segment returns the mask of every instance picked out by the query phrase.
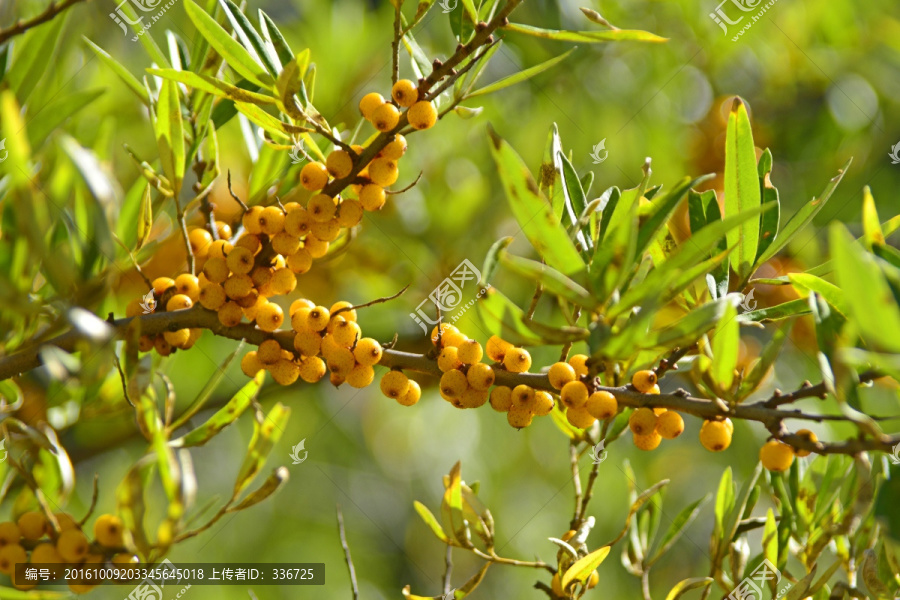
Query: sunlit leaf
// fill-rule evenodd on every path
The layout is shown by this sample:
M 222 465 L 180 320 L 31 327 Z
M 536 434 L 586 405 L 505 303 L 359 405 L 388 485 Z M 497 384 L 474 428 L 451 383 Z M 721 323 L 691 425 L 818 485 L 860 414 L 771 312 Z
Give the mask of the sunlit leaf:
M 547 29 L 516 23 L 510 23 L 503 28 L 507 30 L 536 37 L 560 41 L 588 43 L 594 43 L 614 41 L 622 41 L 665 42 L 667 39 L 645 31 L 620 29 L 597 31 L 571 31 Z
M 758 208 L 761 202 L 754 143 L 746 106 L 741 100 L 736 98 L 733 104 L 728 120 L 726 136 L 725 167 L 725 200 L 724 214 L 728 216 L 735 215 Z M 731 257 L 731 267 L 742 283 L 752 275 L 756 259 L 759 240 L 759 223 L 755 221 L 747 221 L 740 228 L 730 231 L 726 237 L 729 246 L 738 245 Z
M 566 52 L 549 60 L 506 77 L 472 92 L 466 96 L 471 98 L 492 93 L 527 80 L 553 67 L 569 56 L 575 49 L 573 48 Z

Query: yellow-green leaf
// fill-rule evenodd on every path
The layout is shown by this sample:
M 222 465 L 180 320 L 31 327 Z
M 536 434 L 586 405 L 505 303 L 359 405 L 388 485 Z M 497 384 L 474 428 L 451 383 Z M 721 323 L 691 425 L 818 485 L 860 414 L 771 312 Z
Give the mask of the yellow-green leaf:
M 265 371 L 261 371 L 246 384 L 232 397 L 228 403 L 219 410 L 203 424 L 181 437 L 171 442 L 173 447 L 181 447 L 202 446 L 239 418 L 250 405 L 252 401 L 257 395 L 264 379 Z
M 495 92 L 505 88 L 527 80 L 551 68 L 569 56 L 576 48 L 572 48 L 566 52 L 549 60 L 506 77 L 472 92 L 466 96 L 470 98 Z
M 757 209 L 760 205 L 761 199 L 755 150 L 751 127 L 746 106 L 739 98 L 735 98 L 729 117 L 726 131 L 725 170 L 725 200 L 724 215 L 730 216 Z M 740 282 L 746 281 L 753 272 L 759 241 L 759 222 L 754 220 L 746 222 L 736 229 L 729 232 L 726 236 L 728 246 L 737 246 L 730 258 L 731 268 L 738 276 Z
M 710 577 L 700 577 L 682 580 L 672 588 L 666 597 L 666 600 L 676 600 L 687 592 L 695 589 L 708 587 L 714 580 Z
M 259 472 L 264 464 L 275 443 L 279 440 L 286 426 L 290 413 L 290 408 L 278 403 L 271 410 L 261 423 L 254 421 L 254 433 L 249 446 L 248 451 L 237 477 L 234 489 L 235 496 L 241 493 L 253 480 Z
M 562 577 L 561 583 L 561 587 L 565 590 L 572 581 L 579 581 L 583 583 L 590 577 L 592 573 L 605 559 L 611 550 L 610 546 L 605 546 L 588 554 L 572 564 Z
M 601 42 L 618 41 L 664 42 L 669 40 L 646 31 L 621 29 L 598 31 L 572 31 L 545 29 L 522 24 L 511 23 L 503 28 L 515 32 L 546 39 L 571 42 L 597 43 Z
M 437 519 L 429 509 L 425 505 L 418 501 L 414 501 L 414 507 L 416 511 L 425 523 L 440 540 L 445 543 L 449 543 L 449 539 L 442 529 L 440 524 Z

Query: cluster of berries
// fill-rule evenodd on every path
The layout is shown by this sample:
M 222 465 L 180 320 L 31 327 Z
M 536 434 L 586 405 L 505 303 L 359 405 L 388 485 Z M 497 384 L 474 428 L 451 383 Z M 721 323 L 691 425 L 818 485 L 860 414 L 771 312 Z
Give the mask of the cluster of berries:
M 184 310 L 192 307 L 201 297 L 201 279 L 189 273 L 182 273 L 174 279 L 167 277 L 159 277 L 152 281 L 153 302 L 146 298 L 133 299 L 126 308 L 126 316 L 130 317 L 157 312 L 159 305 L 165 306 L 166 311 Z M 162 356 L 168 356 L 177 349 L 190 349 L 201 336 L 203 330 L 198 328 L 184 328 L 173 331 L 168 331 L 153 337 L 144 335 L 139 338 L 139 351 L 146 352 L 154 349 Z
M 58 526 L 58 532 L 52 527 L 43 512 L 31 511 L 22 514 L 16 521 L 0 522 L 0 572 L 12 576 L 16 564 L 23 563 L 39 565 L 100 566 L 108 562 L 118 566 L 137 562 L 137 557 L 124 551 L 124 527 L 120 517 L 108 514 L 99 515 L 94 524 L 94 542 L 90 541 L 73 517 L 66 513 L 53 513 Z M 86 593 L 97 585 L 97 581 L 70 581 L 68 583 L 71 592 Z M 37 583 L 14 583 L 18 589 L 32 589 Z
M 294 335 L 294 352 L 283 348 L 274 338 L 264 341 L 257 350 L 248 352 L 243 358 L 241 364 L 242 371 L 249 377 L 254 377 L 261 369 L 266 369 L 277 383 L 289 386 L 299 378 L 309 383 L 319 382 L 329 370 L 332 385 L 338 386 L 345 382 L 356 388 L 367 387 L 374 380 L 374 366 L 381 360 L 382 347 L 375 339 L 361 337 L 361 331 L 357 321 L 357 314 L 350 302 L 338 301 L 329 309 L 302 298 L 294 301 L 288 310 Z
M 795 456 L 804 457 L 809 455 L 810 451 L 795 448 L 778 440 L 772 439 L 764 444 L 761 448 L 759 454 L 759 458 L 765 468 L 771 471 L 782 472 L 790 468 L 793 462 Z M 807 429 L 801 429 L 795 433 L 810 442 L 815 443 L 819 440 L 814 433 Z

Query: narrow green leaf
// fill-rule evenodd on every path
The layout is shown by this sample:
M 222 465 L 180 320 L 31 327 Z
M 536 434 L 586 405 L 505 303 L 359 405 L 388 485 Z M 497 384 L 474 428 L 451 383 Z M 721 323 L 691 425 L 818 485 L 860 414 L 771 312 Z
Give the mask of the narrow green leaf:
M 667 595 L 665 600 L 676 600 L 682 597 L 687 592 L 696 589 L 708 587 L 709 585 L 713 583 L 714 579 L 710 577 L 699 577 L 682 580 L 673 587 Z
M 260 9 L 259 12 L 261 29 L 271 42 L 275 49 L 280 62 L 284 65 L 294 59 L 294 54 L 287 43 L 282 33 L 268 15 Z
M 716 301 L 710 302 L 695 309 L 690 313 L 673 324 L 660 330 L 654 331 L 648 337 L 640 346 L 641 348 L 680 347 L 692 344 L 714 327 L 722 318 L 728 306 L 733 306 L 737 299 L 734 295 L 729 295 Z
M 178 86 L 172 80 L 164 80 L 160 89 L 157 105 L 156 126 L 157 142 L 164 173 L 173 186 L 173 193 L 177 197 L 180 191 L 185 169 L 185 157 L 184 134 L 182 116 Z
M 62 37 L 62 30 L 69 13 L 65 12 L 55 18 L 47 25 L 35 28 L 27 32 L 16 49 L 14 47 L 12 65 L 4 78 L 10 88 L 16 92 L 16 97 L 20 103 L 25 104 L 27 100 L 43 76 L 54 56 L 57 45 Z
M 111 57 L 106 51 L 102 49 L 85 36 L 82 38 L 88 45 L 98 58 L 120 78 L 125 84 L 141 101 L 144 105 L 149 105 L 146 89 L 123 65 Z
M 727 304 L 713 339 L 713 360 L 710 374 L 723 391 L 730 390 L 734 380 L 734 371 L 737 365 L 740 341 L 739 323 L 736 318 L 737 312 L 733 305 Z
M 664 554 L 671 549 L 677 541 L 684 533 L 686 529 L 696 518 L 699 514 L 701 507 L 711 498 L 708 494 L 684 508 L 671 523 L 666 533 L 663 537 L 654 556 L 649 562 L 651 564 L 655 562 Z
M 258 489 L 249 494 L 238 504 L 228 509 L 228 512 L 237 512 L 251 507 L 263 501 L 271 496 L 279 490 L 286 483 L 289 478 L 289 473 L 286 467 L 282 466 L 276 468 L 273 472 Z
M 55 130 L 61 127 L 65 121 L 91 103 L 97 98 L 104 93 L 104 90 L 87 90 L 78 91 L 68 95 L 59 95 L 50 100 L 46 105 L 39 107 L 39 115 L 32 113 L 28 126 L 28 137 L 32 147 L 39 148 Z M 29 112 L 36 107 L 32 104 L 29 108 Z
M 772 563 L 773 565 L 778 563 L 778 548 L 777 525 L 772 509 L 768 509 L 767 513 L 765 526 L 763 532 L 762 546 L 765 559 Z
M 862 221 L 864 234 L 862 238 L 864 244 L 870 249 L 875 245 L 883 245 L 885 242 L 885 235 L 882 229 L 874 199 L 869 186 L 865 186 L 863 192 Z
M 720 481 L 716 498 L 715 509 L 715 527 L 720 537 L 725 533 L 725 519 L 731 512 L 734 506 L 735 498 L 732 470 L 729 466 L 723 473 Z
M 149 238 L 153 223 L 152 202 L 152 186 L 148 183 L 145 188 L 141 198 L 140 213 L 137 230 L 138 230 L 136 250 L 139 250 Z
M 445 490 L 441 504 L 442 528 L 448 538 L 463 546 L 467 546 L 467 540 L 463 515 L 461 483 L 461 463 L 457 462 L 452 468 L 445 483 Z
M 231 398 L 227 404 L 220 409 L 204 423 L 181 437 L 171 442 L 172 447 L 183 447 L 202 446 L 239 418 L 250 405 L 258 393 L 264 379 L 265 372 L 261 371 L 246 384 Z
M 728 120 L 726 135 L 725 170 L 725 203 L 724 214 L 728 216 L 739 214 L 759 207 L 761 202 L 754 142 L 746 106 L 739 98 L 735 98 Z M 729 246 L 737 244 L 737 249 L 731 256 L 731 267 L 742 283 L 751 276 L 754 269 L 759 241 L 759 223 L 749 221 L 736 230 L 732 230 L 726 237 Z
M 561 587 L 565 590 L 572 581 L 586 582 L 593 572 L 605 559 L 611 550 L 610 546 L 604 546 L 590 553 L 576 561 L 568 568 L 562 577 L 561 582 Z
M 737 320 L 744 322 L 763 322 L 774 321 L 800 315 L 808 314 L 810 311 L 808 303 L 806 299 L 797 299 L 774 306 L 747 312 L 738 315 Z
M 775 209 L 764 212 L 761 216 L 760 220 L 759 239 L 759 246 L 757 250 L 757 255 L 755 263 L 759 265 L 759 259 L 774 241 L 777 236 L 780 223 L 780 214 L 781 210 L 779 192 L 771 183 L 767 174 L 764 179 L 760 179 L 761 201 L 763 205 L 773 204 Z
M 562 189 L 565 201 L 565 205 L 569 220 L 571 225 L 576 225 L 586 208 L 588 203 L 585 192 L 581 185 L 574 167 L 560 150 L 557 155 L 562 171 Z M 576 238 L 583 251 L 589 249 L 593 244 L 589 226 L 587 222 L 576 234 Z
M 595 43 L 613 41 L 637 41 L 658 43 L 668 41 L 667 39 L 645 31 L 620 29 L 599 31 L 572 31 L 545 29 L 522 24 L 512 23 L 504 27 L 505 30 L 551 40 L 574 42 Z
M 503 250 L 500 254 L 500 261 L 512 271 L 531 280 L 541 284 L 546 292 L 566 299 L 579 306 L 588 307 L 593 307 L 595 303 L 591 294 L 580 284 L 556 270 L 542 263 L 513 255 Z
M 230 0 L 220 0 L 220 5 L 245 48 L 251 56 L 257 59 L 257 63 L 264 67 L 273 76 L 277 76 L 280 70 L 265 44 L 253 26 L 237 5 Z
M 831 283 L 808 273 L 789 273 L 788 277 L 796 290 L 804 295 L 808 295 L 810 291 L 815 291 L 827 301 L 845 317 L 849 314 L 849 310 L 843 290 Z
M 414 501 L 414 507 L 416 511 L 425 523 L 440 540 L 445 543 L 449 543 L 449 539 L 442 529 L 440 524 L 437 519 L 425 505 L 418 501 Z
M 249 446 L 247 454 L 237 476 L 234 491 L 235 496 L 239 495 L 253 480 L 259 472 L 264 464 L 269 453 L 274 445 L 280 438 L 290 414 L 290 409 L 278 402 L 261 423 L 254 421 L 254 433 Z
M 495 92 L 527 80 L 551 68 L 569 56 L 576 49 L 573 48 L 558 56 L 539 64 L 506 77 L 472 92 L 466 96 L 471 98 Z
M 232 101 L 250 103 L 260 105 L 274 105 L 277 101 L 275 97 L 245 90 L 227 83 L 217 78 L 188 71 L 180 71 L 172 69 L 161 69 L 149 68 L 146 72 L 164 79 L 180 82 L 194 89 L 205 91 L 219 97 L 226 98 Z

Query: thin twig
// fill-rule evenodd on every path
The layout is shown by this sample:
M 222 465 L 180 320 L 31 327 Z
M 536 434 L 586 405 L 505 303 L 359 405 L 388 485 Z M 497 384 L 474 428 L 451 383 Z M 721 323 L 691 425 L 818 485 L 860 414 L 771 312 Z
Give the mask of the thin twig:
M 231 180 L 230 168 L 227 172 L 227 185 L 229 193 L 234 200 L 240 205 L 245 214 L 249 209 L 249 207 L 233 192 Z
M 399 64 L 400 42 L 402 37 L 401 30 L 401 11 L 402 1 L 396 1 L 395 12 L 393 26 L 394 33 L 392 43 L 392 84 L 396 84 L 399 79 Z
M 574 489 L 574 515 L 569 529 L 577 529 L 581 517 L 580 513 L 582 497 L 582 489 L 580 475 L 578 468 L 578 461 L 579 457 L 577 449 L 577 443 L 573 440 L 569 443 L 570 459 L 570 465 L 572 474 Z
M 337 519 L 341 543 L 344 553 L 349 572 L 351 586 L 352 596 L 354 600 L 358 600 L 359 596 L 358 587 L 355 570 L 351 555 L 349 546 L 347 542 L 342 514 L 340 505 L 337 505 Z
M 410 184 L 402 189 L 394 191 L 390 190 L 385 190 L 386 194 L 390 195 L 403 193 L 411 189 L 418 183 L 424 173 L 421 170 L 418 175 L 414 181 Z
M 496 40 L 484 46 L 479 54 L 463 67 L 457 71 L 453 77 L 449 78 L 426 96 L 425 100 L 432 100 L 437 97 L 457 81 L 459 78 L 470 70 L 480 61 L 486 56 L 491 47 L 498 44 L 500 40 Z M 468 97 L 464 96 L 458 100 L 464 100 Z
M 340 308 L 330 315 L 333 317 L 345 311 L 354 310 L 371 306 L 377 304 L 384 303 L 389 301 L 395 299 L 407 291 L 410 286 L 409 284 L 392 296 L 379 298 L 377 299 L 363 304 Z
M 569 352 L 574 344 L 574 341 L 568 341 L 563 347 L 561 351 L 560 358 L 560 362 L 564 362 L 567 361 Z M 581 315 L 581 306 L 575 308 L 573 315 L 572 324 L 576 324 Z
M 452 589 L 451 586 L 451 578 L 453 565 L 452 560 L 452 546 L 448 544 L 446 548 L 445 559 L 445 570 L 443 578 L 443 587 L 442 585 L 443 594 L 446 595 L 450 593 Z
M 543 285 L 539 283 L 536 286 L 531 302 L 526 314 L 526 319 L 530 320 L 532 319 L 537 306 L 543 292 Z
M 52 19 L 59 14 L 76 4 L 85 0 L 64 0 L 61 4 L 57 4 L 55 1 L 51 2 L 43 12 L 30 19 L 25 21 L 19 20 L 7 29 L 0 30 L 0 46 L 11 38 L 22 34 L 32 28 L 42 24 Z
M 91 503 L 88 510 L 82 519 L 78 523 L 79 527 L 83 527 L 84 525 L 90 518 L 96 508 L 99 496 L 99 474 L 95 473 L 93 481 L 93 487 Z

